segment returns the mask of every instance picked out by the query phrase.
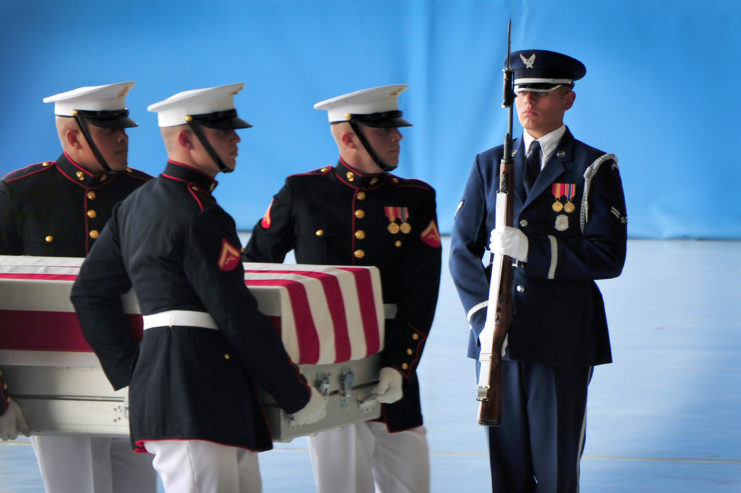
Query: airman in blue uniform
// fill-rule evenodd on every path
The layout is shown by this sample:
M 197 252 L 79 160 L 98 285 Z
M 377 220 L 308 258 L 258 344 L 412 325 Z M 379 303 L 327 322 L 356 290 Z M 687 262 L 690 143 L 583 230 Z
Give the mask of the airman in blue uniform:
M 623 191 L 616 158 L 575 139 L 562 120 L 575 101 L 574 82 L 584 76 L 587 70 L 580 61 L 563 54 L 542 50 L 524 50 L 510 54 L 518 116 L 525 133 L 513 143 L 514 177 L 514 227 L 495 225 L 496 203 L 502 145 L 477 154 L 454 220 L 449 267 L 470 323 L 468 357 L 479 358 L 479 336 L 484 326 L 488 305 L 489 278 L 482 259 L 489 248 L 493 255 L 507 255 L 517 260 L 512 289 L 512 318 L 503 361 L 503 412 L 501 425 L 488 428 L 493 491 L 500 493 L 538 492 L 545 493 L 578 492 L 579 465 L 585 438 L 587 388 L 595 365 L 612 362 L 604 303 L 594 279 L 616 278 L 622 271 L 626 254 L 627 220 Z

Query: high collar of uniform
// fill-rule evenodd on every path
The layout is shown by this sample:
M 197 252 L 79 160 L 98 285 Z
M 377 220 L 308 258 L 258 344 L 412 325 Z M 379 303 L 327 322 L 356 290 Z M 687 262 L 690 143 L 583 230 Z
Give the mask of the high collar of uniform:
M 115 175 L 111 176 L 101 171 L 97 173 L 93 173 L 74 161 L 65 151 L 57 160 L 56 165 L 61 172 L 69 179 L 80 186 L 86 188 L 93 188 L 101 186 L 112 180 Z
M 185 164 L 170 160 L 168 160 L 166 167 L 162 174 L 164 176 L 175 180 L 194 184 L 198 186 L 203 190 L 210 192 L 211 193 L 219 183 L 195 168 Z
M 387 174 L 383 172 L 374 174 L 364 174 L 347 164 L 341 157 L 334 171 L 338 178 L 344 183 L 355 188 L 364 189 L 377 187 L 384 183 L 388 176 Z

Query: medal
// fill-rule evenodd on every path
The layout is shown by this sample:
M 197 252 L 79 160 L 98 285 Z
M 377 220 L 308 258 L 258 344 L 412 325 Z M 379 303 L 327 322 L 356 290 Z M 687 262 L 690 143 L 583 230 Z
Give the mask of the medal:
M 556 217 L 554 228 L 558 231 L 566 231 L 569 227 L 569 221 L 568 216 L 564 214 L 561 214 Z
M 574 196 L 576 188 L 576 184 L 565 184 L 565 194 L 567 201 L 563 208 L 566 213 L 571 213 L 575 211 L 575 206 L 571 200 Z
M 563 209 L 563 205 L 560 199 L 564 192 L 565 184 L 561 183 L 552 183 L 552 193 L 556 199 L 552 205 L 552 210 L 557 213 Z
M 400 229 L 402 233 L 407 234 L 411 233 L 411 226 L 408 222 L 409 216 L 408 207 L 404 207 L 400 209 L 400 217 L 402 221 Z
M 399 225 L 396 221 L 401 215 L 400 207 L 386 206 L 385 205 L 384 210 L 385 214 L 389 222 L 387 229 L 391 234 L 395 234 L 399 233 L 400 229 Z

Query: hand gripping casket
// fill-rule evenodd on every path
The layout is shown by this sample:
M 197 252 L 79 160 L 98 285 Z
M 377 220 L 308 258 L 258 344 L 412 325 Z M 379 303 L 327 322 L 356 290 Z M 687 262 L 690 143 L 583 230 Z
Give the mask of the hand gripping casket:
M 275 441 L 289 441 L 296 437 L 345 424 L 377 418 L 380 414 L 380 405 L 370 394 L 379 372 L 379 351 L 383 348 L 384 311 L 378 270 L 373 267 L 355 267 L 245 263 L 245 283 L 257 300 L 260 310 L 270 317 L 288 353 L 304 374 L 327 398 L 327 417 L 312 425 L 297 428 L 267 393 L 263 397 Z M 0 256 L 0 366 L 10 393 L 21 405 L 34 434 L 128 435 L 128 422 L 124 400 L 127 389 L 114 391 L 105 376 L 96 357 L 84 339 L 69 298 L 70 290 L 83 259 L 55 257 Z M 142 322 L 135 296 L 131 291 L 124 296 L 124 306 L 135 336 L 141 336 Z

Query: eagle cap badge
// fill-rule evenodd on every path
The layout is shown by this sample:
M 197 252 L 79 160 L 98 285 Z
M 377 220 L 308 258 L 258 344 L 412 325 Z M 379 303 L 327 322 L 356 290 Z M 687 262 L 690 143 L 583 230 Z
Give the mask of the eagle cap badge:
M 519 54 L 522 61 L 525 65 L 526 69 L 530 69 L 534 68 L 534 64 L 536 56 L 535 52 L 529 58 L 525 58 L 523 54 Z

